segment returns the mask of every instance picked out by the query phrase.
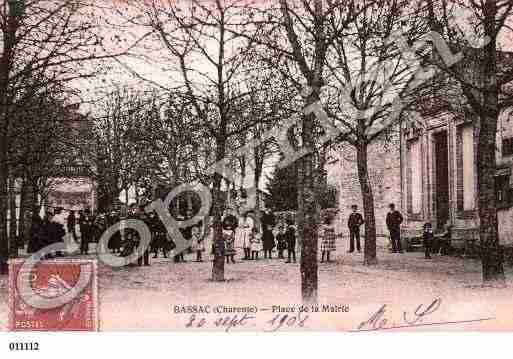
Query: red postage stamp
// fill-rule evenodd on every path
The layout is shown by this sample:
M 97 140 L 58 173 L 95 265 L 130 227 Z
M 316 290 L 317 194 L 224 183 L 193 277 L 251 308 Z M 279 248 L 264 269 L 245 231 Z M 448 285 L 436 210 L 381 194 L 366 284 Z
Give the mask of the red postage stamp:
M 17 259 L 9 262 L 9 330 L 14 331 L 94 331 L 98 330 L 97 291 L 97 264 L 95 260 L 67 259 L 46 260 L 35 262 Z

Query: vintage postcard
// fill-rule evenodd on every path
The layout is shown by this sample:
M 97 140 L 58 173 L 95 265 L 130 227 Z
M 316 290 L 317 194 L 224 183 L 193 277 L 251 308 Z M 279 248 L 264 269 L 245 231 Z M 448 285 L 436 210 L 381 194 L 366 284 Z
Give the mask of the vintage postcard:
M 504 0 L 140 0 L 4 0 L 0 12 L 0 330 L 16 332 L 152 331 L 197 332 L 415 332 L 513 331 L 513 2 Z M 36 349 L 15 344 L 10 351 Z

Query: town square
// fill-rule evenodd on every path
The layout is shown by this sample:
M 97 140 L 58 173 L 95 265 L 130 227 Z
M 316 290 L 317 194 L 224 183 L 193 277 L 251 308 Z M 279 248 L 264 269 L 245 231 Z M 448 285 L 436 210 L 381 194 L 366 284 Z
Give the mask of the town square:
M 454 1 L 438 0 L 275 0 L 183 0 L 135 1 L 5 0 L 0 7 L 0 330 L 99 331 L 394 331 L 407 330 L 488 331 L 513 329 L 511 285 L 513 277 L 513 2 L 506 0 Z

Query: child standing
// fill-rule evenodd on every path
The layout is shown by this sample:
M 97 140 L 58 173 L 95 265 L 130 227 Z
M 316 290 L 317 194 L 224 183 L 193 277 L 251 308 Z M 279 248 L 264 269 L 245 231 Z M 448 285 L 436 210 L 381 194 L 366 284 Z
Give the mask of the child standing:
M 204 238 L 201 233 L 200 225 L 197 225 L 192 228 L 191 233 L 192 231 L 192 250 L 196 252 L 196 262 L 202 262 L 202 252 L 205 251 Z
M 321 263 L 324 262 L 324 258 L 326 257 L 326 262 L 330 262 L 330 255 L 331 251 L 336 251 L 335 238 L 335 234 L 334 229 L 332 225 L 332 219 L 328 217 L 325 220 L 325 224 L 321 228 L 320 234 L 321 244 Z
M 432 227 L 431 223 L 428 222 L 424 224 L 423 229 L 423 244 L 425 248 L 425 258 L 430 260 L 431 256 L 431 248 L 432 250 L 434 236 L 433 235 Z
M 238 237 L 244 251 L 244 260 L 249 260 L 251 256 L 251 238 L 253 237 L 254 221 L 252 217 L 250 216 L 251 212 L 246 212 L 240 220 L 241 224 L 237 230 L 239 234 Z
M 225 249 L 226 263 L 229 264 L 231 259 L 231 263 L 234 264 L 235 262 L 234 257 L 236 253 L 235 246 L 235 234 L 234 230 L 225 230 L 227 229 L 223 230 L 223 239 L 225 243 Z
M 276 235 L 277 242 L 278 258 L 280 259 L 284 259 L 283 253 L 286 248 L 287 248 L 286 237 L 285 232 L 286 234 L 286 229 L 285 225 L 280 225 L 279 227 L 277 237 Z
M 259 251 L 262 250 L 262 236 L 255 227 L 254 229 L 253 227 L 252 233 L 253 233 L 250 240 L 251 244 L 251 260 L 258 260 Z

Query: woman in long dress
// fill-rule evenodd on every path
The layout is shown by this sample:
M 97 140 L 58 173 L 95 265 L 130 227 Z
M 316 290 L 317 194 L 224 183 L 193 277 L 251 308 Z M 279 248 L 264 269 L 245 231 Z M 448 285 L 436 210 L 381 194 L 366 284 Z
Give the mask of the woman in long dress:
M 273 232 L 272 232 L 276 223 L 275 216 L 270 210 L 266 209 L 261 219 L 262 225 L 262 238 L 263 242 L 264 258 L 272 259 L 272 251 L 275 246 L 275 238 Z

